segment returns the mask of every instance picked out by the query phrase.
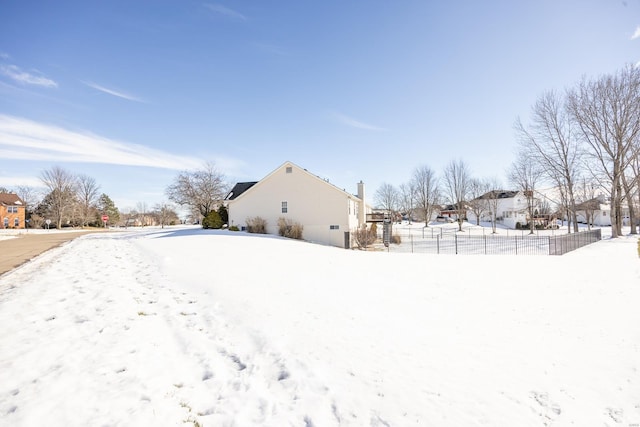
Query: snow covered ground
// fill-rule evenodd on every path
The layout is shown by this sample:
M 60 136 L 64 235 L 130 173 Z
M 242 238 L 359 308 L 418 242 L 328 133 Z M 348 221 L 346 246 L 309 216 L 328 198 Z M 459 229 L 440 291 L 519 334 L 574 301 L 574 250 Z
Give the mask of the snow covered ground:
M 458 256 L 349 251 L 271 237 L 185 228 L 133 230 L 87 235 L 47 253 L 0 278 L 0 426 L 247 426 L 256 425 L 275 426 L 626 426 L 640 425 L 640 261 L 635 238 L 605 240 L 560 257 L 494 256 Z

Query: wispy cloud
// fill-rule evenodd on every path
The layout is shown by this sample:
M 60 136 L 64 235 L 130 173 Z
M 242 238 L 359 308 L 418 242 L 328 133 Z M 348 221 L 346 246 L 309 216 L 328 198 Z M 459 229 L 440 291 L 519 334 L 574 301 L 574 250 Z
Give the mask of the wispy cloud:
M 348 126 L 360 129 L 374 131 L 386 131 L 387 129 L 366 123 L 340 113 L 333 113 L 333 115 L 337 121 Z
M 0 65 L 0 74 L 4 75 L 19 83 L 24 84 L 41 86 L 46 87 L 57 87 L 58 85 L 55 81 L 32 73 L 21 70 L 18 66 L 14 65 Z
M 633 35 L 631 36 L 631 40 L 633 40 L 639 38 L 640 38 L 640 26 L 638 26 L 635 31 Z
M 128 100 L 138 102 L 146 102 L 139 98 L 121 91 L 117 91 L 97 84 L 89 81 L 82 81 L 82 83 L 90 87 L 107 94 Z
M 8 159 L 113 164 L 119 165 L 140 166 L 178 170 L 198 168 L 202 166 L 202 160 L 194 157 L 180 156 L 141 145 L 121 142 L 85 132 L 72 131 L 55 126 L 40 123 L 22 118 L 0 114 L 0 158 Z
M 4 60 L 8 60 L 10 56 L 6 53 L 4 52 L 0 52 L 0 59 Z
M 239 12 L 217 3 L 205 3 L 203 6 L 214 12 L 236 20 L 245 21 L 247 20 L 247 17 Z

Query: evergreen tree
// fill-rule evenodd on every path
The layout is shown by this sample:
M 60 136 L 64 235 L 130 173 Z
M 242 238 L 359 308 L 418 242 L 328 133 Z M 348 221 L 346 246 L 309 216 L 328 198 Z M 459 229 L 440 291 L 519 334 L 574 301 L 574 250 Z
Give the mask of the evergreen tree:
M 205 229 L 218 229 L 222 228 L 223 224 L 224 224 L 219 214 L 215 211 L 211 211 L 202 221 L 202 227 Z
M 217 211 L 223 224 L 228 224 L 228 211 L 225 205 L 220 205 Z
M 102 222 L 101 215 L 109 215 L 108 225 L 114 224 L 120 221 L 120 214 L 118 209 L 108 195 L 103 193 L 98 199 L 97 208 L 97 219 L 98 223 Z

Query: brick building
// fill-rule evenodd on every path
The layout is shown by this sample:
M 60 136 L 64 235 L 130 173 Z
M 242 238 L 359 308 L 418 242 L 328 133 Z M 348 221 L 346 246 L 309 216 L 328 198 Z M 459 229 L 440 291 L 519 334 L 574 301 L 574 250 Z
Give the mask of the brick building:
M 25 215 L 26 207 L 23 201 L 14 193 L 0 193 L 0 229 L 15 228 L 25 228 Z

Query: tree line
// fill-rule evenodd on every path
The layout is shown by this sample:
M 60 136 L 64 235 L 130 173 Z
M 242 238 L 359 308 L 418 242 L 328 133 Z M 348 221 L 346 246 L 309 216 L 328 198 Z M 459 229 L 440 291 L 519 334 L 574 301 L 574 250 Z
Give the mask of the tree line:
M 559 217 L 567 219 L 568 231 L 578 232 L 577 205 L 604 194 L 611 204 L 612 237 L 622 236 L 624 208 L 628 209 L 628 222 L 632 234 L 637 234 L 638 212 L 640 202 L 640 68 L 629 65 L 611 74 L 607 74 L 591 79 L 584 77 L 578 83 L 562 92 L 548 91 L 539 96 L 532 108 L 529 122 L 525 124 L 518 118 L 514 126 L 517 143 L 516 159 L 507 169 L 510 184 L 525 195 L 530 218 L 534 217 L 534 210 L 550 210 L 549 200 L 534 200 L 541 185 L 550 185 L 558 189 L 558 197 L 553 200 Z M 491 212 L 495 228 L 496 192 L 502 190 L 496 178 L 473 178 L 468 167 L 462 160 L 449 162 L 440 177 L 429 166 L 421 166 L 415 169 L 409 182 L 396 187 L 385 182 L 375 192 L 375 201 L 379 207 L 390 212 L 401 212 L 418 215 L 427 224 L 437 206 L 446 202 L 463 212 L 468 207 L 478 219 L 484 211 Z M 486 199 L 477 199 L 484 194 L 489 194 Z
M 83 174 L 75 174 L 59 166 L 55 166 L 42 172 L 39 178 L 43 185 L 44 191 L 30 186 L 18 186 L 12 190 L 0 187 L 0 192 L 11 192 L 17 194 L 26 205 L 26 219 L 30 228 L 39 228 L 44 227 L 59 228 L 68 226 L 75 227 L 100 226 L 105 225 L 102 218 L 105 214 L 109 217 L 106 225 L 127 225 L 134 217 L 139 225 L 146 225 L 155 224 L 166 225 L 179 222 L 175 209 L 167 203 L 160 203 L 149 210 L 144 202 L 138 204 L 138 210 L 130 210 L 122 213 L 107 194 L 100 192 L 100 187 L 94 178 Z

